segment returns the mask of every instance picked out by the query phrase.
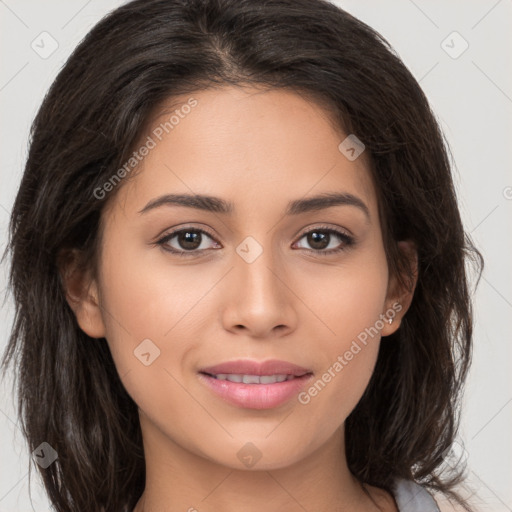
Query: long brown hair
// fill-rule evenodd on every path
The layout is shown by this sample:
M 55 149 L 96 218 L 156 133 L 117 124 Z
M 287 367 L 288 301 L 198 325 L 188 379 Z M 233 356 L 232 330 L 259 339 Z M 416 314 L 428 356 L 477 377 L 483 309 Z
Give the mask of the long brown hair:
M 421 88 L 387 42 L 371 28 L 325 0 L 137 0 L 121 6 L 101 20 L 80 43 L 54 81 L 34 120 L 27 162 L 12 213 L 8 250 L 12 260 L 10 281 L 15 307 L 15 321 L 1 368 L 15 362 L 19 416 L 31 451 L 45 441 L 57 451 L 58 459 L 46 469 L 39 468 L 49 497 L 56 511 L 132 511 L 145 486 L 145 466 L 137 407 L 122 385 L 105 340 L 90 339 L 79 327 L 66 301 L 59 272 L 59 254 L 70 247 L 79 251 L 85 266 L 96 269 L 102 211 L 122 185 L 100 199 L 95 191 L 124 164 L 141 136 L 151 110 L 172 96 L 227 84 L 246 84 L 280 88 L 311 96 L 330 111 L 342 132 L 355 134 L 365 144 L 376 189 L 387 258 L 391 274 L 400 277 L 407 268 L 396 241 L 411 239 L 418 248 L 418 279 L 413 300 L 399 330 L 382 343 L 375 371 L 363 397 L 346 421 L 346 452 L 350 470 L 362 481 L 389 490 L 397 477 L 412 479 L 458 498 L 453 489 L 463 472 L 442 472 L 443 462 L 457 432 L 461 392 L 471 358 L 472 308 L 467 261 L 473 262 L 480 277 L 484 259 L 464 231 L 454 190 L 448 147 Z

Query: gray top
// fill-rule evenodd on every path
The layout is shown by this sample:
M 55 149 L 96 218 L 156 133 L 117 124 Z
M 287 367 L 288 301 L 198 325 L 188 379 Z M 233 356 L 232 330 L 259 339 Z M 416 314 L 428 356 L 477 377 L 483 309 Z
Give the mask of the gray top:
M 393 493 L 399 512 L 441 512 L 436 502 L 430 493 L 424 487 L 411 480 L 398 479 L 395 483 Z

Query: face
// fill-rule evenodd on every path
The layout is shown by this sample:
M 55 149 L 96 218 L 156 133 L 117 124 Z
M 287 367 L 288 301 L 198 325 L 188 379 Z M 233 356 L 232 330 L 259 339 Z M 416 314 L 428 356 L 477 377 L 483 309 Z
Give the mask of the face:
M 262 454 L 257 469 L 279 468 L 299 461 L 344 431 L 343 424 L 364 392 L 374 369 L 381 337 L 397 330 L 402 312 L 392 308 L 396 298 L 388 293 L 390 282 L 378 215 L 376 195 L 364 151 L 358 158 L 338 148 L 347 135 L 336 130 L 321 107 L 289 91 L 227 88 L 201 91 L 172 101 L 177 113 L 169 128 L 169 112 L 153 118 L 151 128 L 140 143 L 147 148 L 136 172 L 121 187 L 102 219 L 104 227 L 98 277 L 92 284 L 89 302 L 76 312 L 81 327 L 92 336 L 106 338 L 124 386 L 139 407 L 144 440 L 157 439 L 161 450 L 170 445 L 231 468 L 248 468 L 240 448 Z M 236 383 L 200 374 L 203 369 L 235 360 L 251 360 L 258 363 L 276 359 L 302 368 L 291 381 L 272 383 Z M 214 209 L 173 203 L 169 195 L 203 195 L 218 198 Z M 307 200 L 324 194 L 341 195 L 329 204 Z M 270 369 L 270 373 L 291 375 L 294 371 L 286 367 Z M 394 321 L 391 325 L 381 319 L 391 310 Z M 250 368 L 243 374 L 258 373 Z

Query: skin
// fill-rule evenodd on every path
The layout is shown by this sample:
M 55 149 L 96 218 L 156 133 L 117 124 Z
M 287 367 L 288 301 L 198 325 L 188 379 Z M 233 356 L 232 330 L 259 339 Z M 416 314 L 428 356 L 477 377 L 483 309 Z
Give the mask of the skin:
M 344 446 L 344 422 L 366 389 L 378 355 L 380 337 L 396 332 L 412 298 L 413 289 L 404 291 L 389 275 L 377 210 L 377 201 L 365 154 L 350 162 L 337 148 L 346 135 L 337 130 L 321 106 L 287 91 L 227 87 L 193 94 L 198 103 L 146 156 L 134 175 L 124 182 L 102 217 L 104 229 L 97 278 L 75 272 L 67 273 L 67 296 L 81 328 L 93 338 L 106 338 L 125 389 L 138 405 L 147 467 L 146 489 L 134 511 L 258 511 L 397 510 L 393 498 L 383 490 L 367 486 L 366 493 L 347 468 Z M 282 359 L 306 367 L 318 378 L 349 348 L 358 334 L 374 324 L 398 300 L 403 309 L 305 406 L 294 399 L 279 407 L 265 410 L 246 409 L 225 403 L 199 381 L 198 369 L 233 359 Z M 167 205 L 139 213 L 148 202 L 166 193 L 203 193 L 234 202 L 236 212 L 230 215 Z M 367 204 L 369 218 L 355 206 L 343 205 L 293 216 L 283 215 L 288 201 L 332 191 L 349 192 Z M 323 225 L 352 234 L 357 243 L 336 254 L 320 256 L 304 232 Z M 192 256 L 178 257 L 154 242 L 172 231 L 185 228 L 207 229 L 213 236 L 202 235 L 201 245 Z M 160 349 L 160 355 L 147 367 L 134 356 L 134 349 L 148 337 Z M 249 264 L 235 250 L 248 235 L 256 239 L 264 252 Z M 236 455 L 249 442 L 256 446 L 262 458 L 249 469 Z M 162 106 L 152 120 L 152 128 L 170 117 Z M 344 246 L 344 241 L 332 235 L 327 250 Z M 408 241 L 399 243 L 415 262 L 416 253 Z M 186 252 L 176 236 L 167 246 Z M 188 95 L 171 105 L 187 104 Z

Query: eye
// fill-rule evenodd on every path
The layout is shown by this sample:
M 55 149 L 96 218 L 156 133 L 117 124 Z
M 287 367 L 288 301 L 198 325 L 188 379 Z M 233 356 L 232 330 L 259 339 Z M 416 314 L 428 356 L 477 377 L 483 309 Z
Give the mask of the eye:
M 342 251 L 353 245 L 355 241 L 353 237 L 343 232 L 330 228 L 321 226 L 308 231 L 303 234 L 300 239 L 306 238 L 307 243 L 313 248 L 311 249 L 305 249 L 309 252 L 313 252 L 315 255 L 326 256 L 332 255 Z M 337 238 L 338 243 L 335 242 Z
M 156 244 L 160 246 L 165 250 L 179 256 L 195 256 L 206 250 L 221 247 L 211 234 L 202 229 L 196 228 L 183 228 L 167 234 L 158 240 Z M 304 249 L 308 252 L 323 256 L 329 256 L 340 252 L 346 249 L 355 243 L 354 238 L 346 233 L 327 227 L 322 226 L 310 230 L 302 234 L 299 240 L 305 239 L 312 249 Z M 213 244 L 208 245 L 207 239 L 211 240 Z
M 196 255 L 196 253 L 201 252 L 210 248 L 206 242 L 205 244 L 205 237 L 212 239 L 218 248 L 219 245 L 208 232 L 202 229 L 194 228 L 183 228 L 167 234 L 155 243 L 159 245 L 164 249 L 179 256 L 184 256 L 184 257 Z

